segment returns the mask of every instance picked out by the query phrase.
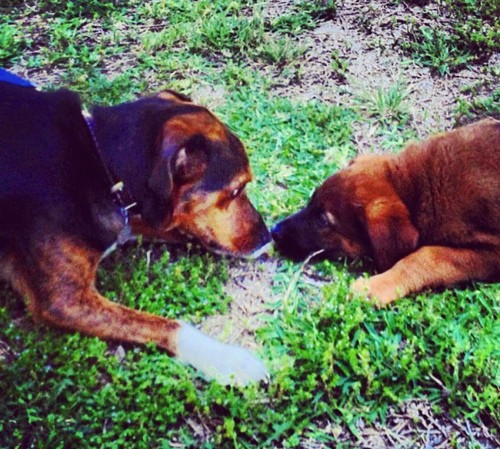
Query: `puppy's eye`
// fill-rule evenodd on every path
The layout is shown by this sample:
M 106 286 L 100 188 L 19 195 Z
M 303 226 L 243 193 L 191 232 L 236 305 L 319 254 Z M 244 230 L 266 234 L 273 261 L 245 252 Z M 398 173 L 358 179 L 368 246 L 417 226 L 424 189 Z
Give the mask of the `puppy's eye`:
M 326 211 L 320 214 L 319 219 L 321 226 L 327 227 L 335 227 L 337 223 L 337 222 L 334 216 L 330 212 Z
M 321 213 L 318 218 L 319 224 L 323 227 L 327 227 L 329 224 L 328 220 L 325 215 L 324 213 Z

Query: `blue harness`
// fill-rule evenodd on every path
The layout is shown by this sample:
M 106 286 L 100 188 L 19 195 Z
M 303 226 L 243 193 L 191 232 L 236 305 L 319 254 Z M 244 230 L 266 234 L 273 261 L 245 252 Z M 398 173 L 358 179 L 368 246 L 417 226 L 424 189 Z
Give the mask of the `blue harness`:
M 35 85 L 34 85 L 30 82 L 4 69 L 0 68 L 0 82 L 3 82 L 12 84 L 25 87 L 35 88 Z

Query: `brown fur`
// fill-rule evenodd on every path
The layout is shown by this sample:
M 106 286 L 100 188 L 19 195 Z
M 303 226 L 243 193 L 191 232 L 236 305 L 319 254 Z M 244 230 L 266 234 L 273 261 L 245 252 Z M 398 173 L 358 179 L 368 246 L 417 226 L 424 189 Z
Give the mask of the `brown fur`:
M 344 256 L 353 258 L 370 256 L 381 273 L 368 279 L 358 279 L 352 286 L 353 292 L 367 295 L 382 304 L 388 304 L 396 299 L 427 288 L 446 286 L 473 280 L 496 281 L 500 280 L 500 122 L 489 119 L 433 137 L 422 142 L 411 144 L 399 155 L 367 155 L 356 158 L 348 167 L 329 178 L 317 190 L 306 208 L 277 225 L 272 233 L 278 247 L 286 254 L 299 258 L 310 252 L 324 248 L 330 257 Z

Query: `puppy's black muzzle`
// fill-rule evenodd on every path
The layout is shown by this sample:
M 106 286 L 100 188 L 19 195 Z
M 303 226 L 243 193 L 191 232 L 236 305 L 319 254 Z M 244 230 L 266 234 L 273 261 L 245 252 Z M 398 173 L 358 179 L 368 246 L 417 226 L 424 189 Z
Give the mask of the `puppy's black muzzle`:
M 306 220 L 304 220 L 303 213 L 299 212 L 274 225 L 271 230 L 271 235 L 277 250 L 283 255 L 296 261 L 304 260 L 310 253 L 320 249 L 317 244 L 311 236 L 311 231 Z

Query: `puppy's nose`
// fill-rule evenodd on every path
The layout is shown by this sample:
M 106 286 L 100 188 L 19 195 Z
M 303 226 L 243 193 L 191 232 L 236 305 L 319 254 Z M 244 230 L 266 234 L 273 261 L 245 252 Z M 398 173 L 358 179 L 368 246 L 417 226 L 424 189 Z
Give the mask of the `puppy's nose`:
M 259 246 L 263 246 L 271 242 L 271 235 L 267 227 L 264 227 L 264 229 L 260 236 L 259 242 Z

